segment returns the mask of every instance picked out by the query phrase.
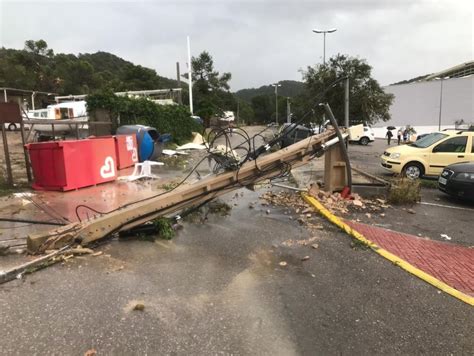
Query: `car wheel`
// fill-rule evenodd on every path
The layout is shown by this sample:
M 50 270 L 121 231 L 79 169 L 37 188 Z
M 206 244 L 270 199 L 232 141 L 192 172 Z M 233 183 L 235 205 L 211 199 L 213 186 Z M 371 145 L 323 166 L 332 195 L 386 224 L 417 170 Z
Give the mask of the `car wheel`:
M 423 167 L 420 163 L 414 162 L 408 162 L 410 163 L 406 164 L 403 170 L 403 175 L 408 178 L 411 179 L 417 179 L 423 176 L 424 172 L 424 168 Z
M 368 137 L 362 137 L 359 142 L 360 142 L 360 144 L 365 146 L 368 145 L 369 141 L 370 142 Z
M 16 129 L 16 125 L 13 123 L 12 123 L 8 125 L 8 130 L 11 131 L 15 131 Z

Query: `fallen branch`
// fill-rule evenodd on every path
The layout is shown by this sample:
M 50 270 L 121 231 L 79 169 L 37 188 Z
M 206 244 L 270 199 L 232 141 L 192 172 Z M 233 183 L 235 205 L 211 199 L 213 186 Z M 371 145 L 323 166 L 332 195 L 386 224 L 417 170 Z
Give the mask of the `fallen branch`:
M 71 249 L 71 246 L 65 246 L 65 247 L 44 256 L 38 258 L 34 260 L 13 268 L 9 270 L 4 271 L 0 271 L 0 284 L 10 281 L 17 278 L 21 278 L 22 275 L 30 269 L 38 267 L 47 262 L 53 258 L 61 255 L 67 252 Z

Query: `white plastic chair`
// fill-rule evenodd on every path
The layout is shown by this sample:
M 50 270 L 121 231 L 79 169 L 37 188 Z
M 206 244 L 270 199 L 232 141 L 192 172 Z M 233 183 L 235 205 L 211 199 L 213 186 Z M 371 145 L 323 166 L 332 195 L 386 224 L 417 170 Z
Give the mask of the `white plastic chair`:
M 147 178 L 158 179 L 159 177 L 151 172 L 152 166 L 162 166 L 165 164 L 162 162 L 149 161 L 145 161 L 141 163 L 136 163 L 134 167 L 134 170 L 130 176 L 122 177 L 119 178 L 121 179 L 131 181 L 137 180 L 143 178 Z

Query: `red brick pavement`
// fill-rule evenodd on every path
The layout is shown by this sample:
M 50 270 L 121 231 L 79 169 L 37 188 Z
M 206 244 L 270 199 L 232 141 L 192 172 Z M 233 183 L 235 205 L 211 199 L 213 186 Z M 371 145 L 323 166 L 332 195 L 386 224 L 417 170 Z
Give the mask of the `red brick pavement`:
M 415 236 L 368 225 L 346 220 L 345 223 L 368 239 L 384 249 L 397 256 L 421 270 L 429 274 L 448 285 L 470 296 L 474 296 L 474 248 L 470 248 L 450 243 L 435 241 Z

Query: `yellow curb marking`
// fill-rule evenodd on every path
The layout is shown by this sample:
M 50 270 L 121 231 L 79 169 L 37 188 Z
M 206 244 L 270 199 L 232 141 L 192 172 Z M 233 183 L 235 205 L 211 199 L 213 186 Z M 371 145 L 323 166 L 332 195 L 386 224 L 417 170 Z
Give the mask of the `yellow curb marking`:
M 304 200 L 313 206 L 317 211 L 331 222 L 343 230 L 348 234 L 360 241 L 379 254 L 403 269 L 450 295 L 474 307 L 474 298 L 457 290 L 443 282 L 421 270 L 415 267 L 406 261 L 382 248 L 368 239 L 345 223 L 327 209 L 316 199 L 304 193 L 301 194 Z

